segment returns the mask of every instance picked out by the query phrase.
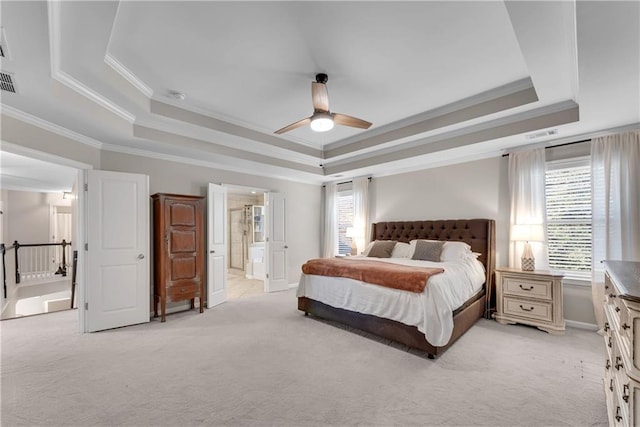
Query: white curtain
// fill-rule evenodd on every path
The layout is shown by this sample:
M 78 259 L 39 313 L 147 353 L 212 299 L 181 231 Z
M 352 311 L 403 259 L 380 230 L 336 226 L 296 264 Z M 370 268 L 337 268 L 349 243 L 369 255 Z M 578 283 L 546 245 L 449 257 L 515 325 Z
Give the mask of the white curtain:
M 601 260 L 612 260 L 640 261 L 640 130 L 596 138 L 591 141 L 592 219 L 592 289 L 594 308 L 598 325 L 601 329 L 604 324 L 603 304 L 604 300 L 604 271 Z
M 336 254 L 337 244 L 337 231 L 338 227 L 337 214 L 337 196 L 338 192 L 336 183 L 329 183 L 324 186 L 324 216 L 323 227 L 322 250 L 321 250 L 323 258 L 331 258 Z
M 544 148 L 538 148 L 529 150 L 510 153 L 509 158 L 508 172 L 511 207 L 510 216 L 510 233 L 515 224 L 529 224 L 542 225 L 545 237 L 545 242 L 530 242 L 535 259 L 535 269 L 548 269 L 548 255 L 546 241 L 546 214 L 545 181 L 546 162 Z M 509 252 L 509 266 L 516 268 L 521 267 L 520 259 L 525 242 L 510 241 Z
M 358 247 L 359 253 L 363 251 L 370 232 L 369 227 L 369 178 L 358 178 L 353 180 L 352 184 L 353 200 L 353 227 L 358 230 L 361 237 L 358 237 L 356 243 Z

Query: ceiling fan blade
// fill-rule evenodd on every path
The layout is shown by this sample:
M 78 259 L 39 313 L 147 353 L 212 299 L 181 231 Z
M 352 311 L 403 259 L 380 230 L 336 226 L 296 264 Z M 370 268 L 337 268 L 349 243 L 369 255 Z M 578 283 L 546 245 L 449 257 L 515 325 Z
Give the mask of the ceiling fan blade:
M 341 125 L 358 128 L 367 129 L 372 125 L 372 123 L 358 118 L 338 113 L 332 113 L 333 118 L 335 123 Z
M 310 123 L 311 122 L 311 118 L 309 117 L 304 119 L 303 119 L 286 126 L 274 132 L 276 134 L 281 134 L 292 130 L 306 125 Z
M 314 110 L 315 111 L 329 112 L 329 108 L 328 93 L 326 85 L 325 83 L 312 82 L 312 98 Z

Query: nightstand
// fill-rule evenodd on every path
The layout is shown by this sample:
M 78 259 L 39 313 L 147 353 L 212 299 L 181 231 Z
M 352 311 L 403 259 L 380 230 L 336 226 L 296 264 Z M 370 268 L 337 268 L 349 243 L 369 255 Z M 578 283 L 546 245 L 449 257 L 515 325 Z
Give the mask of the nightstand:
M 520 323 L 534 326 L 551 334 L 563 335 L 566 327 L 563 315 L 563 304 L 562 285 L 563 275 L 548 271 L 539 270 L 533 271 L 524 271 L 520 269 L 503 267 L 495 269 L 497 310 L 494 316 L 495 320 L 502 324 L 509 324 Z

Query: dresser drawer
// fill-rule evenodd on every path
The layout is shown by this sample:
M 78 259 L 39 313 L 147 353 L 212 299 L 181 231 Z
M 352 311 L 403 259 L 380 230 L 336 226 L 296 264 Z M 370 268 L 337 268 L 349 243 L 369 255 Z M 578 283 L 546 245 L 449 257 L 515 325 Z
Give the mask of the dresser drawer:
M 516 298 L 504 297 L 504 312 L 507 314 L 535 320 L 552 321 L 552 303 L 550 302 L 534 301 Z
M 517 278 L 505 277 L 503 280 L 503 293 L 506 295 L 513 295 L 543 299 L 551 301 L 552 299 L 552 288 L 553 282 L 550 280 L 533 280 L 529 279 L 525 280 Z
M 191 282 L 186 284 L 176 285 L 175 284 L 167 289 L 167 299 L 170 301 L 179 301 L 187 299 L 191 299 L 200 296 L 200 287 L 199 283 L 195 282 Z

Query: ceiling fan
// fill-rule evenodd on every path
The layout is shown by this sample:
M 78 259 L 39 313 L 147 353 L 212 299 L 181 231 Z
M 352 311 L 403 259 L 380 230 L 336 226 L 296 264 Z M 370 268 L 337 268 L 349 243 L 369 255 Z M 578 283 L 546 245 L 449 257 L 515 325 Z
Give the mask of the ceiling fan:
M 312 99 L 314 110 L 312 116 L 298 121 L 288 125 L 274 132 L 276 134 L 281 134 L 306 125 L 310 124 L 311 129 L 317 132 L 324 132 L 332 129 L 335 124 L 357 128 L 368 129 L 373 123 L 358 118 L 338 113 L 331 113 L 329 109 L 328 94 L 326 84 L 328 80 L 327 74 L 323 73 L 316 74 L 316 81 L 312 83 Z

